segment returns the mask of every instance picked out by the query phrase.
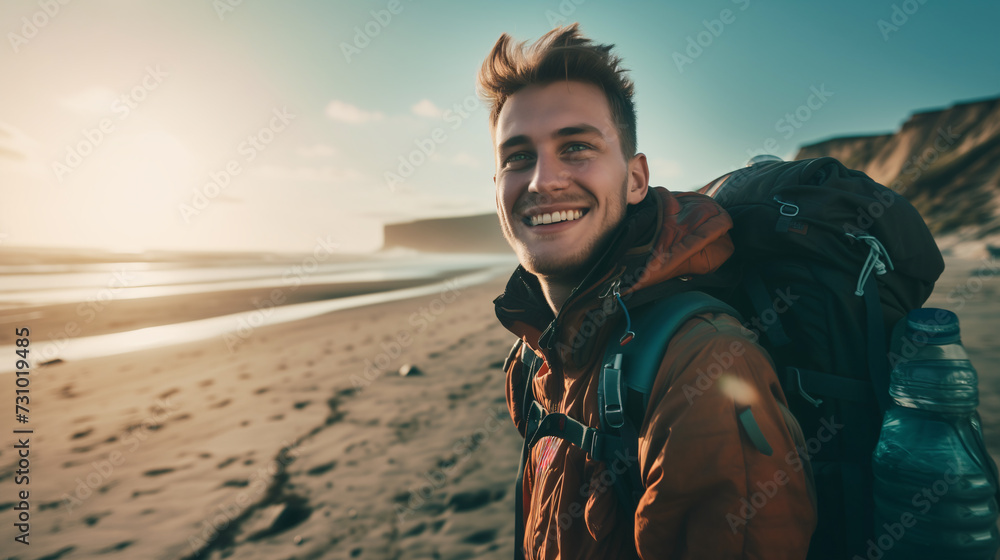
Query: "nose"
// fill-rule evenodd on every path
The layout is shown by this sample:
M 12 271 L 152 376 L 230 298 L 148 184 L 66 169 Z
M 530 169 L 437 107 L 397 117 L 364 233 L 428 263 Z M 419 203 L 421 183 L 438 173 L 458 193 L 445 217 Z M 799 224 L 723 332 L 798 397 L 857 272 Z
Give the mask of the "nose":
M 528 190 L 544 196 L 549 195 L 557 191 L 567 189 L 570 184 L 571 176 L 569 171 L 561 160 L 554 155 L 540 154 L 537 157 Z

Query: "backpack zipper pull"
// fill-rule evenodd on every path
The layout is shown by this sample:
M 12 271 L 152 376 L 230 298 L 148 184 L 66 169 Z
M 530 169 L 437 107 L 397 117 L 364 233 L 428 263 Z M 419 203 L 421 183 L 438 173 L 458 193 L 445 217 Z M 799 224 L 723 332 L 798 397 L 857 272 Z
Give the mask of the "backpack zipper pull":
M 619 345 L 623 346 L 630 342 L 634 339 L 635 334 L 631 329 L 631 319 L 627 309 L 621 298 L 620 289 L 621 279 L 619 278 L 612 283 L 607 292 L 601 297 L 607 297 L 609 293 L 615 297 L 625 316 L 626 322 L 625 332 L 619 340 Z
M 849 232 L 845 232 L 846 235 L 856 240 L 864 241 L 869 247 L 869 253 L 860 273 L 855 292 L 855 296 L 863 296 L 864 292 L 864 285 L 870 275 L 874 271 L 876 275 L 883 275 L 895 268 L 887 251 L 879 240 L 875 237 L 867 233 L 863 233 L 855 235 Z M 884 257 L 886 262 L 881 261 L 881 257 Z

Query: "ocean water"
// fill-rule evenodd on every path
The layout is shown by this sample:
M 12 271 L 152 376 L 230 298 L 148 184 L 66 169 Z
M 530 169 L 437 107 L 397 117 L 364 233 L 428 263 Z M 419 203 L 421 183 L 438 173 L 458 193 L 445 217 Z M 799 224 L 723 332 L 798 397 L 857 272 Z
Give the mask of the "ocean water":
M 354 260 L 331 263 L 289 262 L 262 264 L 250 261 L 244 265 L 183 262 L 117 262 L 78 264 L 0 266 L 0 314 L 15 315 L 21 307 L 83 302 L 104 290 L 114 291 L 113 299 L 150 298 L 183 294 L 191 295 L 250 288 L 283 288 L 297 283 L 301 286 L 398 280 L 418 280 L 417 285 L 405 288 L 280 306 L 263 310 L 259 309 L 196 320 L 148 327 L 122 332 L 50 341 L 32 340 L 32 366 L 55 359 L 74 360 L 118 354 L 218 337 L 233 333 L 307 318 L 333 311 L 435 294 L 451 289 L 461 289 L 510 273 L 517 263 L 513 255 L 392 253 L 371 255 Z M 13 360 L 0 361 L 0 374 L 13 373 Z M 15 346 L 0 346 L 0 355 L 14 356 Z
M 358 256 L 350 261 L 320 262 L 308 256 L 298 260 L 262 264 L 257 262 L 215 264 L 210 262 L 111 262 L 103 263 L 8 265 L 0 266 L 0 310 L 23 306 L 84 302 L 104 289 L 113 290 L 115 300 L 207 293 L 240 289 L 337 284 L 437 278 L 450 272 L 509 264 L 517 266 L 513 255 L 493 254 L 455 254 L 400 252 L 389 252 Z

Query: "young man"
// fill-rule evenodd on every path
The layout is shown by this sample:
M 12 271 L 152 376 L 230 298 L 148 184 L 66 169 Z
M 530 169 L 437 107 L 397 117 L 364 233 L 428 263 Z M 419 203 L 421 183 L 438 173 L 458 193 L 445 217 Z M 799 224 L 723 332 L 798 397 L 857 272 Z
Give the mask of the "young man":
M 593 428 L 599 427 L 597 388 L 604 346 L 621 335 L 626 309 L 633 310 L 717 269 L 733 252 L 730 217 L 709 197 L 648 186 L 649 172 L 645 155 L 637 152 L 633 86 L 609 45 L 595 45 L 574 26 L 554 29 L 529 48 L 502 35 L 483 64 L 479 77 L 480 94 L 488 101 L 496 162 L 496 201 L 500 225 L 521 263 L 494 304 L 499 321 L 524 342 L 507 362 L 507 402 L 515 425 L 525 434 L 525 412 L 521 410 L 527 374 L 520 353 L 531 352 L 544 361 L 531 383 L 534 398 L 549 412 L 561 412 Z M 523 555 L 528 558 L 675 558 L 680 559 L 805 558 L 815 521 L 806 475 L 778 403 L 785 401 L 768 356 L 747 335 L 735 318 L 722 314 L 702 314 L 684 324 L 667 346 L 638 435 L 642 494 L 635 512 L 620 503 L 610 482 L 621 472 L 562 439 L 543 437 L 527 457 L 523 487 Z M 774 451 L 766 456 L 750 440 L 737 419 L 737 408 L 752 405 L 757 423 Z

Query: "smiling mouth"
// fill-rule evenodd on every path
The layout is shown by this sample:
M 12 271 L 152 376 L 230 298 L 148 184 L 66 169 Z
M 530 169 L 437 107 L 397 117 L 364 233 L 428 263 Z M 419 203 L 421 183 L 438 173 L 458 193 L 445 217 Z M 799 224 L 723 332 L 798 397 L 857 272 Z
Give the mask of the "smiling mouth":
M 557 212 L 539 214 L 525 217 L 522 221 L 527 225 L 531 227 L 542 225 L 557 223 L 565 221 L 574 221 L 579 219 L 588 213 L 589 209 L 581 210 L 569 210 Z

